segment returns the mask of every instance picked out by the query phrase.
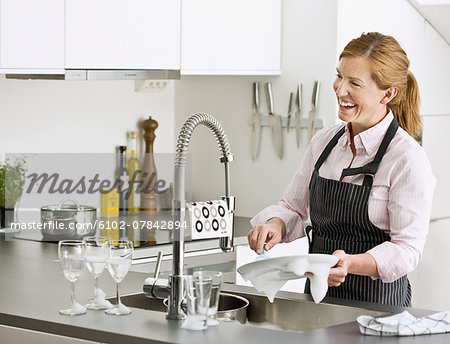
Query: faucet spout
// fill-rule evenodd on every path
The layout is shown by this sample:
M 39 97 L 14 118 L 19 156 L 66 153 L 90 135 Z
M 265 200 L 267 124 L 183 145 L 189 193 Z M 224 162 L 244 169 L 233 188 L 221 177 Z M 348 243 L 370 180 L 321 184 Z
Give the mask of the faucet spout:
M 193 131 L 199 125 L 204 125 L 211 129 L 216 139 L 221 153 L 220 162 L 225 164 L 225 195 L 222 197 L 227 203 L 232 219 L 235 207 L 235 202 L 234 197 L 230 195 L 230 182 L 229 163 L 233 161 L 233 156 L 231 152 L 228 140 L 220 123 L 211 115 L 204 113 L 198 113 L 191 116 L 184 124 L 178 137 L 175 161 L 174 180 L 174 194 L 172 206 L 172 215 L 174 223 L 182 224 L 185 220 L 185 211 L 186 207 L 185 194 L 185 175 L 187 152 Z M 169 300 L 167 316 L 168 319 L 184 319 L 184 313 L 181 308 L 181 303 L 183 299 L 183 278 L 184 256 L 184 234 L 182 226 L 178 227 L 174 226 L 173 235 L 173 257 L 172 274 L 169 281 L 171 288 L 169 296 Z M 233 229 L 229 237 L 220 238 L 220 246 L 224 252 L 233 250 L 234 225 Z

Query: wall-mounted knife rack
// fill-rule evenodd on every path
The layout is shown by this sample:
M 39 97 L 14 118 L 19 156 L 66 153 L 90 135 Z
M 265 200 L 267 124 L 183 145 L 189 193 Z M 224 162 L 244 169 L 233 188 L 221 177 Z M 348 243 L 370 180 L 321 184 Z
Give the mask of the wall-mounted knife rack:
M 264 115 L 264 113 L 261 117 L 261 127 L 270 127 L 270 120 L 269 115 Z M 324 127 L 322 119 L 316 117 L 315 122 L 315 129 L 316 131 L 323 128 Z M 301 118 L 301 129 L 308 129 L 308 118 Z M 296 120 L 294 114 L 292 117 L 291 115 L 290 125 L 289 129 L 295 129 L 296 126 L 295 123 Z M 281 116 L 282 120 L 282 126 L 283 128 L 287 128 L 287 116 Z M 251 119 L 250 117 L 249 124 L 252 125 Z

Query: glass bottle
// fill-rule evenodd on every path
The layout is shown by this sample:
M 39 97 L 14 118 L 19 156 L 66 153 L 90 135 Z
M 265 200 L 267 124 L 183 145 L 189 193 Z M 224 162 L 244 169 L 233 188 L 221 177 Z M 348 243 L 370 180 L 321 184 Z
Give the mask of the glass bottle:
M 132 130 L 129 134 L 129 140 L 128 144 L 129 150 L 129 158 L 127 164 L 127 168 L 129 176 L 129 187 L 128 210 L 129 213 L 138 213 L 140 209 L 140 193 L 136 191 L 141 181 L 142 176 L 141 173 L 141 164 L 137 156 L 137 132 Z
M 119 146 L 119 164 L 116 170 L 116 182 L 120 183 L 118 184 L 119 194 L 119 215 L 125 215 L 128 207 L 127 203 L 128 199 L 129 175 L 128 171 L 126 167 L 126 154 L 127 146 Z

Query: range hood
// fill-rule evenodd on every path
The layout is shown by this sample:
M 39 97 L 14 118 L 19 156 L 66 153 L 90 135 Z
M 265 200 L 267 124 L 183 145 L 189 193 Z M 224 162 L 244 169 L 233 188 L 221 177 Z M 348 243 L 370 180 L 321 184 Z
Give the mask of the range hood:
M 96 69 L 66 69 L 62 74 L 47 74 L 35 73 L 25 74 L 5 73 L 6 78 L 11 79 L 32 79 L 55 80 L 159 80 L 180 79 L 180 70 L 124 70 L 118 69 L 114 70 Z

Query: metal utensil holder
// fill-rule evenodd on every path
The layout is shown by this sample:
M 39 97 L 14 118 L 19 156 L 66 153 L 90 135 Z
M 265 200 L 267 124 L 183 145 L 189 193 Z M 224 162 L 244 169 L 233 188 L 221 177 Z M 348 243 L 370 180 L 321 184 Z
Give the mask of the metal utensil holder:
M 270 121 L 268 113 L 267 115 L 263 115 L 261 119 L 261 127 L 270 127 Z M 324 127 L 323 122 L 323 120 L 319 118 L 316 118 L 315 123 L 315 129 L 316 131 L 323 128 Z M 304 129 L 308 129 L 308 118 L 301 118 L 301 128 Z M 286 116 L 282 116 L 282 126 L 283 128 L 287 128 L 287 114 Z M 295 129 L 295 118 L 291 118 L 291 122 L 289 128 Z M 251 120 L 249 120 L 249 125 L 252 125 Z

